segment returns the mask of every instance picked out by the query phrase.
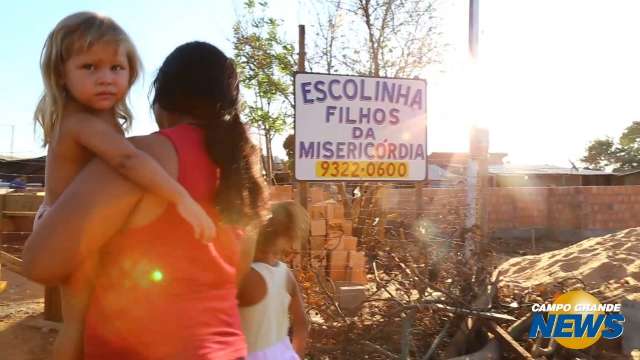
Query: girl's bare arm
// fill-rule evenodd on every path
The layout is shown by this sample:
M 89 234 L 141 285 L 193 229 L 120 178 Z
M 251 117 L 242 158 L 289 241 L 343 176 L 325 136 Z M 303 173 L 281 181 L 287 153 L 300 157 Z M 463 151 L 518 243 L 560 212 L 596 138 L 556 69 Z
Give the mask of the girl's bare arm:
M 259 303 L 266 296 L 267 290 L 265 281 L 258 271 L 251 268 L 244 278 L 238 290 L 237 298 L 240 307 L 248 307 Z
M 309 335 L 309 323 L 305 311 L 304 302 L 296 280 L 292 272 L 288 270 L 289 278 L 289 291 L 291 298 L 291 302 L 289 308 L 293 330 L 292 339 L 292 346 L 300 358 L 304 360 L 307 339 Z

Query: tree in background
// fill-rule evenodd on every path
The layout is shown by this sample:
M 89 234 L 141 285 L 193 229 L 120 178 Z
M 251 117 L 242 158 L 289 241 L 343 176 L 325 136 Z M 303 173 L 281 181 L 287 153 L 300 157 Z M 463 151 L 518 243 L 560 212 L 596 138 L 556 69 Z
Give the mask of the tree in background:
M 640 168 L 640 121 L 635 121 L 624 130 L 617 143 L 611 137 L 593 140 L 588 146 L 586 150 L 586 155 L 580 160 L 592 169 L 602 170 L 608 167 L 612 167 L 614 172 L 621 172 Z
M 313 53 L 309 57 L 309 68 L 313 71 L 314 67 L 329 73 L 338 72 L 363 75 L 397 77 L 420 77 L 427 65 L 439 62 L 442 46 L 438 29 L 438 19 L 435 14 L 434 0 L 317 0 L 313 3 L 316 10 L 317 20 Z
M 294 134 L 289 134 L 285 139 L 283 143 L 283 147 L 286 152 L 287 158 L 288 158 L 287 163 L 287 167 L 290 173 L 292 174 L 294 173 L 295 165 L 295 138 Z
M 240 75 L 240 82 L 246 92 L 244 115 L 252 126 L 258 129 L 265 140 L 267 161 L 266 168 L 267 177 L 271 182 L 273 174 L 272 167 L 273 162 L 272 145 L 273 137 L 291 128 L 291 123 L 293 105 L 292 92 L 292 76 L 296 66 L 293 44 L 285 40 L 280 32 L 281 20 L 266 15 L 267 1 L 246 0 L 244 4 L 245 13 L 240 21 L 235 23 L 233 29 L 233 42 L 236 62 Z

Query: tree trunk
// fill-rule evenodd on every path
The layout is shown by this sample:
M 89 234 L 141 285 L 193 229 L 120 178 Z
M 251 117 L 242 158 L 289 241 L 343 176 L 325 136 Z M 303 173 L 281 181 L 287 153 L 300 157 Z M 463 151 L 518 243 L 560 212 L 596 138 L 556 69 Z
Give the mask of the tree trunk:
M 267 155 L 266 168 L 266 175 L 268 183 L 268 184 L 272 185 L 273 183 L 273 165 L 272 146 L 271 148 L 272 142 L 272 136 L 270 131 L 269 130 L 265 130 L 265 138 Z

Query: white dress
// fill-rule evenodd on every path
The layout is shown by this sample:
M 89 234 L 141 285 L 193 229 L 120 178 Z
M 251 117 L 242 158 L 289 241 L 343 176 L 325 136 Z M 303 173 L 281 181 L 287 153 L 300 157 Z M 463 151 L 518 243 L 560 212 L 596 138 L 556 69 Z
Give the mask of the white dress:
M 259 262 L 254 262 L 251 267 L 261 275 L 266 285 L 266 295 L 260 302 L 251 306 L 239 308 L 242 324 L 248 347 L 248 360 L 299 360 L 298 356 L 293 349 L 288 336 L 289 322 L 289 315 L 288 311 L 291 298 L 287 289 L 289 271 L 285 263 L 279 262 L 274 266 Z

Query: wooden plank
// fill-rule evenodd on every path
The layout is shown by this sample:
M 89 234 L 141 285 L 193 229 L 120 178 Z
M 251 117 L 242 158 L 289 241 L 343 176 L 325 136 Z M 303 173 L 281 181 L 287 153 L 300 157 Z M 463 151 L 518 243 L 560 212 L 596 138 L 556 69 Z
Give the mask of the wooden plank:
M 483 325 L 486 329 L 497 337 L 500 341 L 508 346 L 513 350 L 523 359 L 530 360 L 534 360 L 534 358 L 519 344 L 513 339 L 507 331 L 498 326 L 495 322 L 491 321 L 484 321 Z
M 34 216 L 38 213 L 31 211 L 3 211 L 2 214 L 3 216 L 14 217 L 36 217 Z
M 62 321 L 62 315 L 60 293 L 59 289 L 56 287 L 45 287 L 45 309 L 44 314 L 45 320 L 58 321 Z M 22 260 L 12 255 L 0 250 L 0 263 L 11 271 L 26 277 L 22 269 Z
M 10 254 L 0 250 L 0 262 L 10 270 L 20 275 L 24 276 L 24 272 L 22 270 L 22 260 Z
M 59 332 L 62 328 L 62 324 L 59 322 L 50 321 L 38 318 L 29 318 L 25 320 L 24 320 L 23 324 L 28 326 L 33 327 L 47 331 L 50 330 L 55 330 Z
M 423 203 L 424 205 L 423 192 L 423 183 L 422 181 L 418 181 L 415 185 L 415 190 L 416 212 L 416 220 L 418 220 L 422 215 L 424 208 Z
M 480 318 L 492 320 L 503 321 L 516 321 L 517 319 L 509 315 L 497 313 L 459 308 L 437 303 L 424 303 L 413 306 L 420 307 L 425 307 L 430 308 L 434 310 L 440 310 L 448 312 L 455 315 L 465 315 Z
M 44 319 L 48 321 L 62 322 L 63 320 L 61 298 L 61 293 L 59 287 L 54 287 L 47 286 L 45 289 L 45 300 Z
M 361 343 L 367 347 L 367 348 L 385 356 L 385 358 L 390 359 L 399 359 L 398 355 L 393 354 L 381 347 L 368 341 L 364 341 Z

